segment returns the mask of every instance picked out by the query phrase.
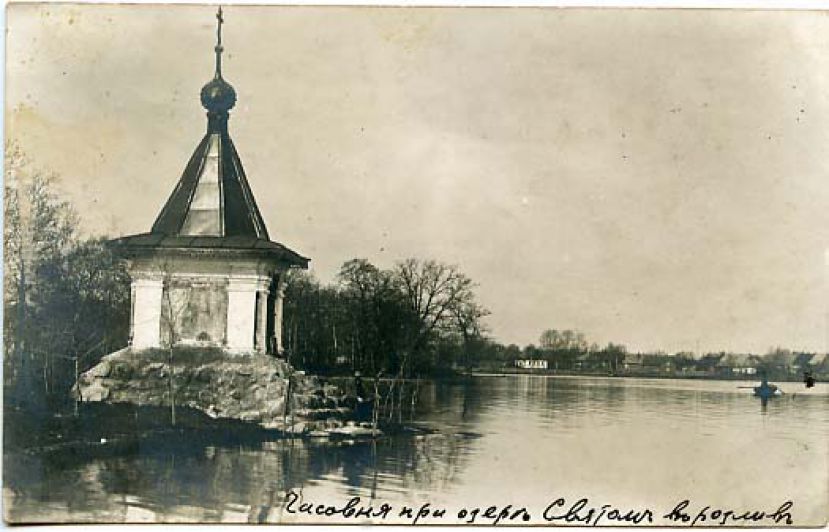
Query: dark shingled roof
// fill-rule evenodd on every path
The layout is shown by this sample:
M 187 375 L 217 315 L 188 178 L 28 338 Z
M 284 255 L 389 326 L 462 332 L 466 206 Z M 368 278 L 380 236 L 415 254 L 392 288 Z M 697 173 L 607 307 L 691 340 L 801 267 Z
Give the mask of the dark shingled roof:
M 178 184 L 167 201 L 149 233 L 126 236 L 112 241 L 114 247 L 128 254 L 143 254 L 157 249 L 211 252 L 219 254 L 250 255 L 263 256 L 287 262 L 292 265 L 307 268 L 309 260 L 283 245 L 270 240 L 265 225 L 246 180 L 239 157 L 227 132 L 226 119 L 217 132 L 212 124 L 190 159 Z
M 241 162 L 226 128 L 219 131 L 208 131 L 191 157 L 178 184 L 152 226 L 152 232 L 170 235 L 186 235 L 209 234 L 213 236 L 246 236 L 268 240 L 268 233 L 247 181 Z M 214 214 L 217 218 L 206 225 L 195 223 L 187 217 L 195 218 L 193 204 L 199 184 L 204 181 L 208 181 L 209 177 L 218 178 L 218 190 L 211 190 L 207 199 L 213 202 L 212 208 L 203 210 L 205 214 Z M 218 176 L 208 176 L 212 170 L 211 166 L 217 169 Z
M 217 34 L 215 77 L 201 89 L 201 103 L 207 109 L 208 125 L 207 132 L 193 153 L 177 185 L 152 226 L 151 232 L 123 237 L 112 241 L 114 246 L 129 254 L 148 253 L 158 249 L 264 256 L 284 261 L 296 266 L 307 267 L 309 260 L 279 243 L 270 241 L 264 222 L 247 181 L 242 164 L 227 130 L 229 111 L 236 103 L 236 90 L 221 76 L 221 9 L 217 16 L 219 23 Z

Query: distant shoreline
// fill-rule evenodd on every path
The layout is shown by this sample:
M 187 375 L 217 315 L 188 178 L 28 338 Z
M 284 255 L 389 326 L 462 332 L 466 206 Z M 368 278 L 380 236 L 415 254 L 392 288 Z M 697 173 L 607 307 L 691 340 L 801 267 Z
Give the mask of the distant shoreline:
M 477 377 L 496 377 L 520 375 L 575 378 L 579 377 L 602 378 L 614 379 L 623 378 L 658 379 L 693 380 L 725 381 L 742 382 L 758 382 L 762 379 L 759 375 L 745 376 L 740 377 L 732 375 L 725 376 L 711 375 L 693 375 L 654 373 L 619 373 L 615 374 L 592 372 L 584 372 L 537 370 L 514 370 L 492 371 L 477 371 L 459 372 L 461 376 L 467 375 Z M 769 379 L 778 382 L 801 383 L 802 379 L 793 376 L 786 378 L 779 378 Z
M 376 380 L 383 382 L 453 381 L 467 377 L 498 377 L 523 375 L 536 376 L 578 378 L 605 378 L 612 379 L 625 378 L 726 381 L 749 383 L 758 383 L 762 380 L 760 374 L 750 375 L 707 375 L 652 373 L 640 373 L 620 372 L 612 375 L 607 372 L 584 372 L 561 370 L 528 370 L 522 369 L 484 370 L 457 370 L 451 373 L 433 374 L 426 374 L 404 378 L 396 378 L 392 376 L 384 376 Z M 322 379 L 332 381 L 349 381 L 353 379 L 353 375 L 349 372 L 338 372 L 334 373 L 311 373 Z M 803 383 L 802 378 L 794 375 L 788 376 L 770 375 L 769 382 Z M 823 382 L 829 382 L 825 375 L 816 375 L 818 383 Z M 363 379 L 367 382 L 373 382 L 374 378 L 370 375 L 363 375 Z

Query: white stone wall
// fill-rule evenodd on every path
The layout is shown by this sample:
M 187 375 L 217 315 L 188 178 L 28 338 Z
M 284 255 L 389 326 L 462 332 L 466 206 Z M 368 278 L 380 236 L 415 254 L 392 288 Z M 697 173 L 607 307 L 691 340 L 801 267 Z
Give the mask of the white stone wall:
M 256 294 L 259 284 L 258 279 L 242 278 L 230 278 L 228 288 L 227 335 L 227 349 L 239 352 L 254 352 L 254 333 L 256 314 Z
M 236 353 L 266 352 L 268 348 L 267 314 L 268 310 L 267 300 L 272 279 L 276 277 L 281 280 L 275 285 L 274 317 L 274 337 L 277 351 L 282 352 L 281 330 L 282 326 L 282 299 L 284 292 L 284 276 L 285 266 L 269 261 L 242 260 L 200 255 L 202 256 L 159 256 L 148 258 L 134 259 L 130 265 L 130 273 L 133 279 L 132 326 L 132 346 L 138 348 L 161 347 L 168 335 L 162 335 L 162 310 L 164 303 L 163 287 L 165 282 L 179 287 L 189 284 L 220 284 L 227 287 L 226 314 L 223 304 L 214 309 L 200 309 L 199 312 L 211 312 L 210 319 L 226 320 L 226 333 L 216 340 L 216 344 Z M 190 343 L 194 339 L 184 339 Z
M 134 280 L 132 292 L 135 298 L 132 306 L 133 312 L 132 322 L 133 326 L 132 345 L 137 348 L 159 347 L 160 343 L 160 323 L 163 282 L 160 278 L 155 279 L 149 278 L 139 278 Z
M 284 352 L 282 327 L 283 317 L 283 305 L 286 286 L 284 274 L 280 274 L 275 287 L 274 316 L 274 339 L 276 354 L 280 355 Z

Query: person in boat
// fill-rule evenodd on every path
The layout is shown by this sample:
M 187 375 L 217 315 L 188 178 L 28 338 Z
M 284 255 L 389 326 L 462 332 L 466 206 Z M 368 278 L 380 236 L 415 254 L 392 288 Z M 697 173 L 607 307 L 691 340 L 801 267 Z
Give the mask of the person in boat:
M 761 384 L 754 388 L 755 395 L 762 397 L 769 397 L 775 395 L 777 389 L 777 385 L 769 384 L 768 379 L 766 372 L 762 372 L 761 377 Z

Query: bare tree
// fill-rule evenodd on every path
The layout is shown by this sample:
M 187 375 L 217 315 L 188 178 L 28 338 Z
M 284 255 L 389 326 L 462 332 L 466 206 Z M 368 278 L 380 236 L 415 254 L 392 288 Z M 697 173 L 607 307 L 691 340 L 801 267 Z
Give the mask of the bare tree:
M 433 260 L 420 260 L 411 258 L 399 263 L 396 270 L 408 303 L 417 320 L 411 342 L 412 349 L 417 349 L 428 336 L 437 330 L 450 326 L 453 310 L 465 303 L 474 299 L 473 284 L 456 266 L 443 264 Z
M 396 342 L 394 329 L 399 329 L 398 317 L 402 308 L 398 291 L 398 287 L 392 272 L 381 270 L 364 259 L 352 259 L 343 264 L 337 277 L 342 300 L 346 307 L 346 315 L 351 317 L 349 325 L 352 332 L 352 352 L 356 346 L 356 355 L 352 355 L 352 366 L 363 367 L 364 357 L 368 356 L 368 364 L 373 374 L 377 374 L 378 366 L 383 366 L 383 352 Z
M 432 260 L 420 260 L 411 258 L 397 264 L 395 272 L 401 285 L 402 292 L 413 318 L 408 337 L 401 359 L 399 374 L 403 376 L 411 354 L 416 356 L 433 334 L 451 330 L 453 325 L 453 311 L 474 302 L 474 283 L 455 266 L 445 264 Z
M 42 288 L 48 286 L 49 279 L 44 277 L 44 265 L 59 263 L 68 246 L 74 242 L 77 217 L 67 202 L 60 200 L 54 190 L 56 175 L 36 168 L 15 143 L 8 142 L 5 149 L 4 204 L 4 341 L 7 352 L 14 354 L 6 359 L 6 381 L 15 384 L 21 394 L 31 395 L 34 383 L 22 382 L 34 377 L 34 369 L 42 370 L 44 392 L 49 393 L 53 351 L 40 345 L 51 333 L 35 325 L 31 315 L 38 310 L 43 310 Z
M 483 338 L 484 328 L 482 319 L 491 313 L 471 298 L 467 298 L 459 301 L 452 309 L 452 313 L 456 327 L 461 336 L 463 343 L 463 349 L 464 365 L 469 369 L 474 348 L 476 348 L 475 341 Z
M 542 349 L 549 350 L 564 350 L 587 351 L 589 345 L 583 333 L 571 330 L 566 330 L 560 331 L 553 329 L 548 329 L 543 332 L 540 338 L 540 345 Z
M 165 262 L 162 266 L 163 279 L 161 321 L 161 326 L 164 333 L 163 340 L 167 347 L 168 353 L 168 391 L 170 400 L 171 416 L 171 425 L 176 426 L 176 409 L 174 377 L 174 355 L 175 349 L 181 339 L 182 319 L 190 303 L 191 287 L 185 283 L 178 283 L 173 275 L 169 264 Z

